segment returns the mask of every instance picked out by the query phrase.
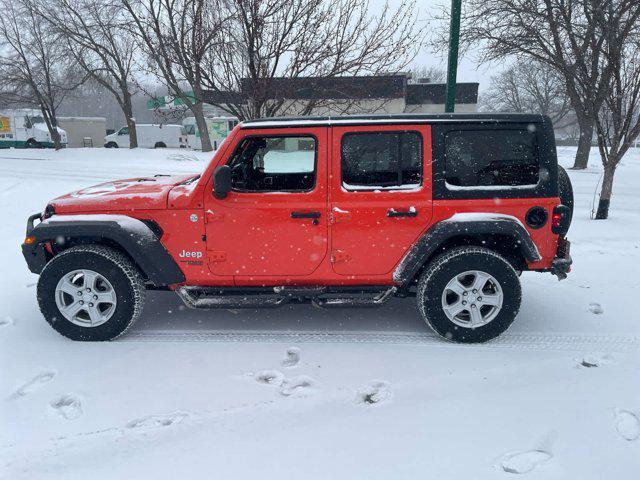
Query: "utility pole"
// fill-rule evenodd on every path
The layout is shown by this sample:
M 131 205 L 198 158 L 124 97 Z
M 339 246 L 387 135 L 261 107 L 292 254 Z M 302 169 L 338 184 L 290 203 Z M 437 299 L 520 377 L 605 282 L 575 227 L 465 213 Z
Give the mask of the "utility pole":
M 447 81 L 445 95 L 445 113 L 453 113 L 455 108 L 456 88 L 458 59 L 460 24 L 461 10 L 461 4 L 462 0 L 452 0 L 448 59 Z

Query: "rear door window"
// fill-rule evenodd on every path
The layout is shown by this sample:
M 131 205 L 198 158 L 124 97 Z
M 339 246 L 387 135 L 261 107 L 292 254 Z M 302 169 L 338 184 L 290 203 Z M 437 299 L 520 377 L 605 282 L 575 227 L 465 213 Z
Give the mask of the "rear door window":
M 402 132 L 351 133 L 343 135 L 341 143 L 341 158 L 342 185 L 347 191 L 385 189 L 405 189 L 418 188 L 422 182 L 422 137 L 418 132 L 406 131 Z
M 538 184 L 540 173 L 538 150 L 535 133 L 526 129 L 494 129 L 490 130 L 454 130 L 446 133 L 445 142 L 445 175 L 447 188 L 452 189 L 479 188 L 532 187 Z

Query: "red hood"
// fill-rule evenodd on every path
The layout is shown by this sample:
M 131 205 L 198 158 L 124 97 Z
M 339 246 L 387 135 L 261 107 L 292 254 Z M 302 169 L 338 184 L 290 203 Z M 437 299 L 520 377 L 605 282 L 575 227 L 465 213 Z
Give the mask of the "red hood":
M 169 191 L 175 186 L 195 176 L 193 175 L 159 175 L 157 176 L 127 179 L 103 183 L 79 190 L 59 197 L 50 202 L 54 206 L 56 213 L 70 213 L 104 211 L 162 209 L 167 208 L 167 199 Z

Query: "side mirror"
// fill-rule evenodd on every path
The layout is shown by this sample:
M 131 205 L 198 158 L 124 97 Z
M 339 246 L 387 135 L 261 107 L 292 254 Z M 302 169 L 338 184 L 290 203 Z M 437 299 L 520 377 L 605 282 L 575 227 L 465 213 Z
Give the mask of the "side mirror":
M 214 172 L 213 178 L 214 188 L 214 194 L 215 198 L 220 199 L 226 198 L 228 194 L 231 190 L 231 169 L 228 165 L 224 165 L 216 168 Z

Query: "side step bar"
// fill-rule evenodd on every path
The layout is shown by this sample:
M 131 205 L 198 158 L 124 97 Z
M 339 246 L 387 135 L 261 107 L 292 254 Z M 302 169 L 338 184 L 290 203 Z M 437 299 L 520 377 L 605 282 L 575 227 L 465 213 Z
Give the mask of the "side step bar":
M 355 307 L 378 306 L 383 304 L 396 293 L 397 287 L 379 286 L 349 287 L 291 287 L 285 286 L 249 288 L 223 288 L 192 286 L 182 286 L 177 288 L 176 292 L 188 308 L 207 309 L 219 308 L 227 309 L 277 307 L 289 303 L 311 303 L 315 306 L 322 308 L 339 307 Z

